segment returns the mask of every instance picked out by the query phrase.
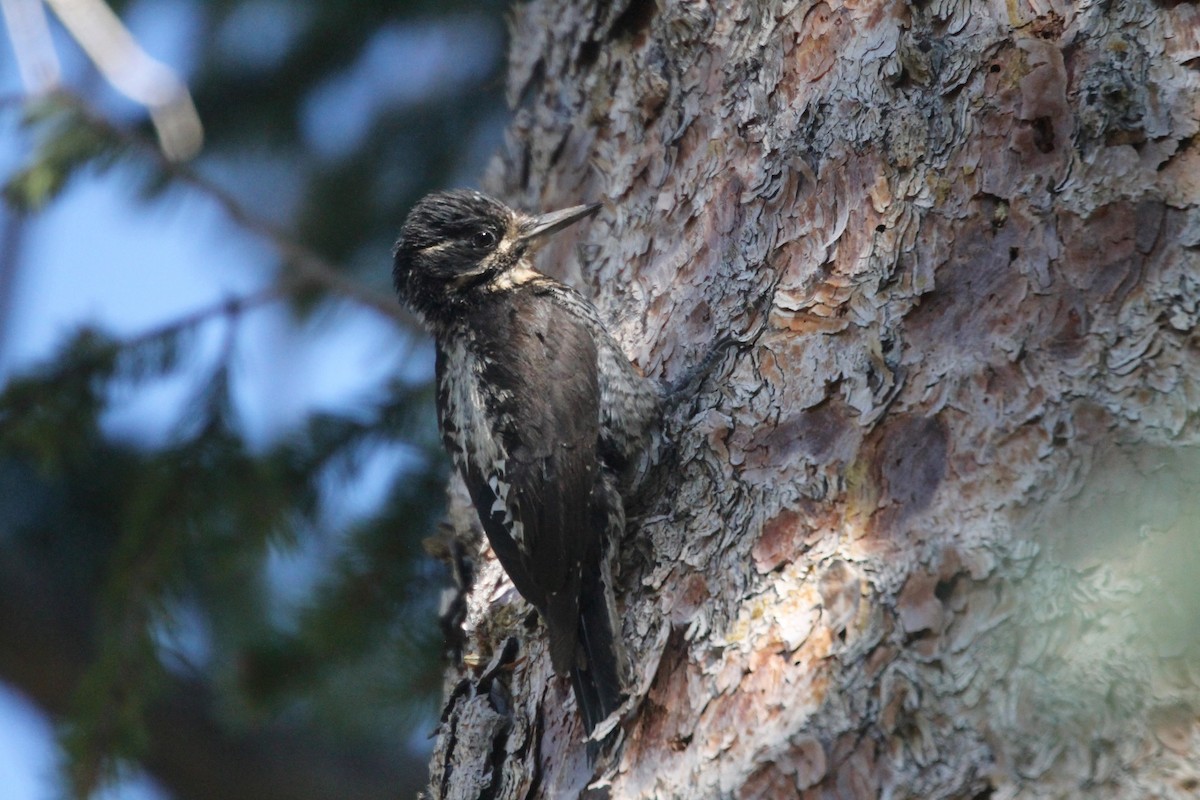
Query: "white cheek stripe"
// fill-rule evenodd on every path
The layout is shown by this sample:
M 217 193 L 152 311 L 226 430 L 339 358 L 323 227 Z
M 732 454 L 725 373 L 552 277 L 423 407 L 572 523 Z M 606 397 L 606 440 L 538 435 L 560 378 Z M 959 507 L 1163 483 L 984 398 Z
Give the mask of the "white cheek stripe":
M 542 276 L 541 274 L 529 266 L 526 262 L 522 261 L 512 268 L 498 276 L 492 284 L 493 290 L 506 290 L 529 282 Z

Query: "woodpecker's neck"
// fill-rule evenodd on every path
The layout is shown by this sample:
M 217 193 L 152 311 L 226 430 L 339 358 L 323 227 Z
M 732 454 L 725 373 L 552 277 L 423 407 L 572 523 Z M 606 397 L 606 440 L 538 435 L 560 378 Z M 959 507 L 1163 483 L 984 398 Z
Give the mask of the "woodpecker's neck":
M 498 322 L 492 315 L 512 309 L 507 303 L 515 297 L 539 286 L 555 286 L 557 282 L 533 268 L 531 259 L 522 258 L 509 267 L 484 281 L 452 292 L 442 292 L 416 287 L 408 300 L 409 307 L 419 316 L 423 323 L 439 341 L 450 336 L 461 335 L 474 329 L 492 327 Z

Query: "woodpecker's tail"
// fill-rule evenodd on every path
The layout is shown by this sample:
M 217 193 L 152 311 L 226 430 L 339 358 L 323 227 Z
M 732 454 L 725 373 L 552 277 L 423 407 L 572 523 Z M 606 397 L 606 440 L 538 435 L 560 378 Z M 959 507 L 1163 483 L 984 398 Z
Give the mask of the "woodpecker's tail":
M 625 653 L 619 634 L 614 635 L 614 630 L 619 631 L 619 622 L 616 617 L 610 581 L 605 581 L 599 576 L 585 577 L 585 585 L 581 595 L 579 626 L 578 655 L 571 676 L 575 696 L 588 734 L 620 707 L 626 698 L 624 690 Z

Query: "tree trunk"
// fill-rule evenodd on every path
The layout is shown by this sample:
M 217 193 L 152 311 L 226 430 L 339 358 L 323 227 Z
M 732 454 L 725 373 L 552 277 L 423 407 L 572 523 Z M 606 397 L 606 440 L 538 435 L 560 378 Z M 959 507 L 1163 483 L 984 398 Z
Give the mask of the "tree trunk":
M 663 384 L 679 377 L 725 335 L 747 339 L 665 425 L 674 447 L 621 547 L 620 600 L 639 682 L 617 744 L 590 762 L 567 682 L 552 675 L 541 632 L 486 552 L 466 601 L 464 659 L 453 666 L 433 764 L 433 797 L 574 797 L 590 784 L 617 798 L 1190 797 L 1200 790 L 1200 635 L 1200 450 L 1200 341 L 1196 330 L 1200 292 L 1200 6 L 1184 2 L 752 2 L 536 0 L 515 10 L 509 93 L 518 109 L 506 148 L 487 177 L 492 190 L 531 210 L 601 199 L 606 209 L 543 256 L 542 266 L 592 295 L 633 361 Z

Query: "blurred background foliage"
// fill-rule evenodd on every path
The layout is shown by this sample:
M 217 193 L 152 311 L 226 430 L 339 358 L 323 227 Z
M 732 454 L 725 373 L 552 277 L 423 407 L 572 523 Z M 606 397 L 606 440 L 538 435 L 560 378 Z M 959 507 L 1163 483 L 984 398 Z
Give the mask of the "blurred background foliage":
M 499 0 L 363 0 L 173 0 L 110 4 L 119 16 L 153 21 L 169 5 L 169 24 L 184 25 L 182 52 L 154 54 L 177 67 L 193 95 L 206 138 L 198 159 L 178 167 L 157 156 L 144 110 L 122 100 L 78 53 L 60 92 L 36 99 L 0 97 L 7 131 L 20 119 L 20 156 L 6 175 L 0 271 L 0 314 L 10 307 L 22 271 L 37 270 L 18 246 L 26 229 L 71 184 L 115 171 L 149 213 L 187 213 L 179 193 L 210 195 L 244 235 L 263 241 L 255 291 L 175 317 L 130 337 L 79 319 L 52 358 L 4 370 L 0 390 L 0 677 L 52 716 L 66 752 L 61 787 L 66 795 L 90 796 L 132 772 L 145 772 L 164 796 L 183 798 L 409 797 L 421 786 L 440 693 L 442 641 L 437 607 L 447 571 L 422 549 L 442 518 L 446 467 L 435 438 L 428 346 L 399 313 L 389 319 L 396 373 L 349 401 L 315 404 L 283 429 L 258 430 L 238 400 L 238 359 L 252 333 L 245 319 L 264 306 L 283 305 L 293 326 L 316 334 L 348 314 L 380 316 L 362 297 L 390 299 L 389 250 L 408 206 L 429 189 L 474 183 L 503 131 L 504 3 Z M 152 404 L 162 432 L 115 436 L 106 419 L 137 402 Z M 55 46 L 67 52 L 73 41 L 55 26 Z M 346 298 L 346 286 L 362 287 L 362 296 Z

